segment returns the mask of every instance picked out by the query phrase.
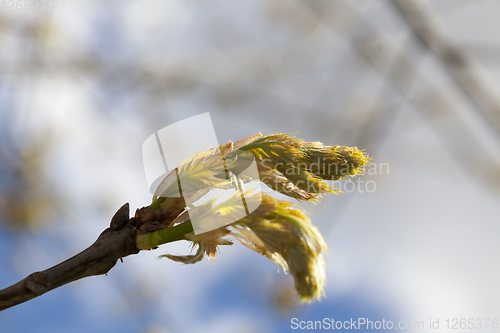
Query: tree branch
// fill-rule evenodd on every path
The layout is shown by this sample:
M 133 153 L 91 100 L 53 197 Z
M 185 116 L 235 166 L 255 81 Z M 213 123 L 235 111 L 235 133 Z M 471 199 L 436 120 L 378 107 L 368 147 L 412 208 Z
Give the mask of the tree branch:
M 135 218 L 129 218 L 129 205 L 127 203 L 118 210 L 111 222 L 110 228 L 105 229 L 94 243 L 89 247 L 80 253 L 59 264 L 41 272 L 35 272 L 24 279 L 13 285 L 0 291 L 0 311 L 24 302 L 39 296 L 51 290 L 72 282 L 89 276 L 106 274 L 116 264 L 117 260 L 133 254 L 137 254 L 141 251 L 136 248 L 135 241 L 137 230 L 135 226 Z

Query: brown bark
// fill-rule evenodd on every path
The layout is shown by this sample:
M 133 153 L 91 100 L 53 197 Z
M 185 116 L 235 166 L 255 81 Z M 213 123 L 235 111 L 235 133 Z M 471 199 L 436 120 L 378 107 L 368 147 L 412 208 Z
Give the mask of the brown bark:
M 46 270 L 33 273 L 24 279 L 13 285 L 0 291 L 0 311 L 24 302 L 39 296 L 53 289 L 57 288 L 66 284 L 89 276 L 106 274 L 116 263 L 116 261 L 129 255 L 140 253 L 135 244 L 135 235 L 137 231 L 134 218 L 129 219 L 129 207 L 127 203 L 118 210 L 111 222 L 111 227 L 104 230 L 93 244 L 85 250 L 61 263 Z

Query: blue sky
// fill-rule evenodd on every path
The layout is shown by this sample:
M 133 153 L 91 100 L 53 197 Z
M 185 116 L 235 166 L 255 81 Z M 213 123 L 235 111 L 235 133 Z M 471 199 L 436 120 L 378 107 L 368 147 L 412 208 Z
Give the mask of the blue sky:
M 289 286 L 292 280 L 266 259 L 239 245 L 222 248 L 214 264 L 206 261 L 190 266 L 156 258 L 162 253 L 188 253 L 188 244 L 179 242 L 126 258 L 106 275 L 82 280 L 0 313 L 0 322 L 5 332 L 291 332 L 291 318 L 316 321 L 326 318 L 405 321 L 495 316 L 499 311 L 498 268 L 498 169 L 500 142 L 491 127 L 461 94 L 436 58 L 424 52 L 389 2 L 369 0 L 350 5 L 360 17 L 349 16 L 343 1 L 307 6 L 300 2 L 222 1 L 56 2 L 53 12 L 0 11 L 0 21 L 10 28 L 2 33 L 0 88 L 1 153 L 15 158 L 2 160 L 0 184 L 7 184 L 22 147 L 51 136 L 50 148 L 44 169 L 41 196 L 54 197 L 57 203 L 47 223 L 32 230 L 13 230 L 0 222 L 0 286 L 9 286 L 33 272 L 50 267 L 88 247 L 107 226 L 115 211 L 128 201 L 133 212 L 151 201 L 142 163 L 141 148 L 144 140 L 159 129 L 194 115 L 210 112 L 219 143 L 235 141 L 257 133 L 288 132 L 306 140 L 365 148 L 376 165 L 389 165 L 388 171 L 360 177 L 362 190 L 371 181 L 375 190 L 327 196 L 319 206 L 301 204 L 327 240 L 330 251 L 326 258 L 328 283 L 324 300 L 283 313 L 273 301 L 282 286 Z M 432 4 L 453 34 L 497 82 L 499 68 L 487 56 L 498 44 L 500 3 L 493 1 L 436 1 Z M 352 46 L 357 19 L 371 22 L 386 39 L 411 52 L 420 71 L 411 88 L 404 94 L 379 71 L 367 64 Z M 436 90 L 451 101 L 452 109 L 441 109 L 431 102 Z

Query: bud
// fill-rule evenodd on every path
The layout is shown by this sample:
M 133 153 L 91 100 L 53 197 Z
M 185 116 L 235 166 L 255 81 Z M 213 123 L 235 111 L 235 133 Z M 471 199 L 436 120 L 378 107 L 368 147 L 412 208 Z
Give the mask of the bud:
M 302 301 L 311 301 L 322 298 L 324 292 L 324 287 L 326 283 L 325 266 L 323 254 L 328 247 L 319 231 L 304 214 L 303 212 L 295 208 L 293 204 L 268 196 L 263 196 L 261 207 L 248 216 L 240 220 L 233 225 L 235 238 L 251 249 L 266 256 L 291 273 L 294 278 L 296 290 Z
M 371 159 L 363 152 L 355 147 L 331 146 L 324 146 L 319 142 L 314 142 L 303 145 L 302 149 L 303 155 L 299 160 L 298 166 L 310 171 L 314 175 L 325 180 L 338 180 L 348 176 L 354 176 L 362 173 L 364 168 Z
M 150 249 L 162 244 L 179 240 L 189 240 L 197 250 L 193 255 L 173 255 L 167 254 L 160 256 L 187 264 L 199 262 L 205 257 L 214 259 L 219 245 L 233 245 L 226 237 L 231 236 L 247 247 L 269 258 L 293 276 L 296 290 L 301 300 L 308 302 L 323 297 L 326 280 L 323 254 L 327 251 L 327 246 L 321 234 L 305 214 L 291 203 L 245 188 L 249 182 L 261 181 L 273 190 L 298 200 L 317 202 L 323 193 L 338 193 L 327 182 L 361 174 L 371 158 L 355 147 L 325 146 L 320 142 L 305 142 L 288 134 L 278 133 L 263 135 L 259 133 L 251 137 L 212 148 L 194 155 L 163 179 L 155 193 L 152 204 L 137 211 L 135 218 L 139 231 L 136 237 L 136 246 L 140 249 Z M 257 165 L 258 173 L 240 175 L 254 160 Z M 191 219 L 196 220 L 207 232 L 194 234 Z M 229 195 L 206 198 L 209 190 L 216 190 Z M 257 209 L 249 212 L 248 207 L 256 207 L 260 204 Z

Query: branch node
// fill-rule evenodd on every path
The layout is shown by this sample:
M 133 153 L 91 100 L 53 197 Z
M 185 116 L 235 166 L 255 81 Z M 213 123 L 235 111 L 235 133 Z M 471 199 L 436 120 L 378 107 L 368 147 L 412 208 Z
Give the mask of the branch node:
M 28 276 L 26 280 L 26 287 L 31 291 L 37 295 L 40 295 L 46 292 L 48 288 L 48 282 L 47 275 L 43 272 L 35 272 Z
M 111 221 L 110 226 L 114 231 L 117 231 L 123 229 L 129 220 L 129 203 L 126 203 L 116 212 Z

